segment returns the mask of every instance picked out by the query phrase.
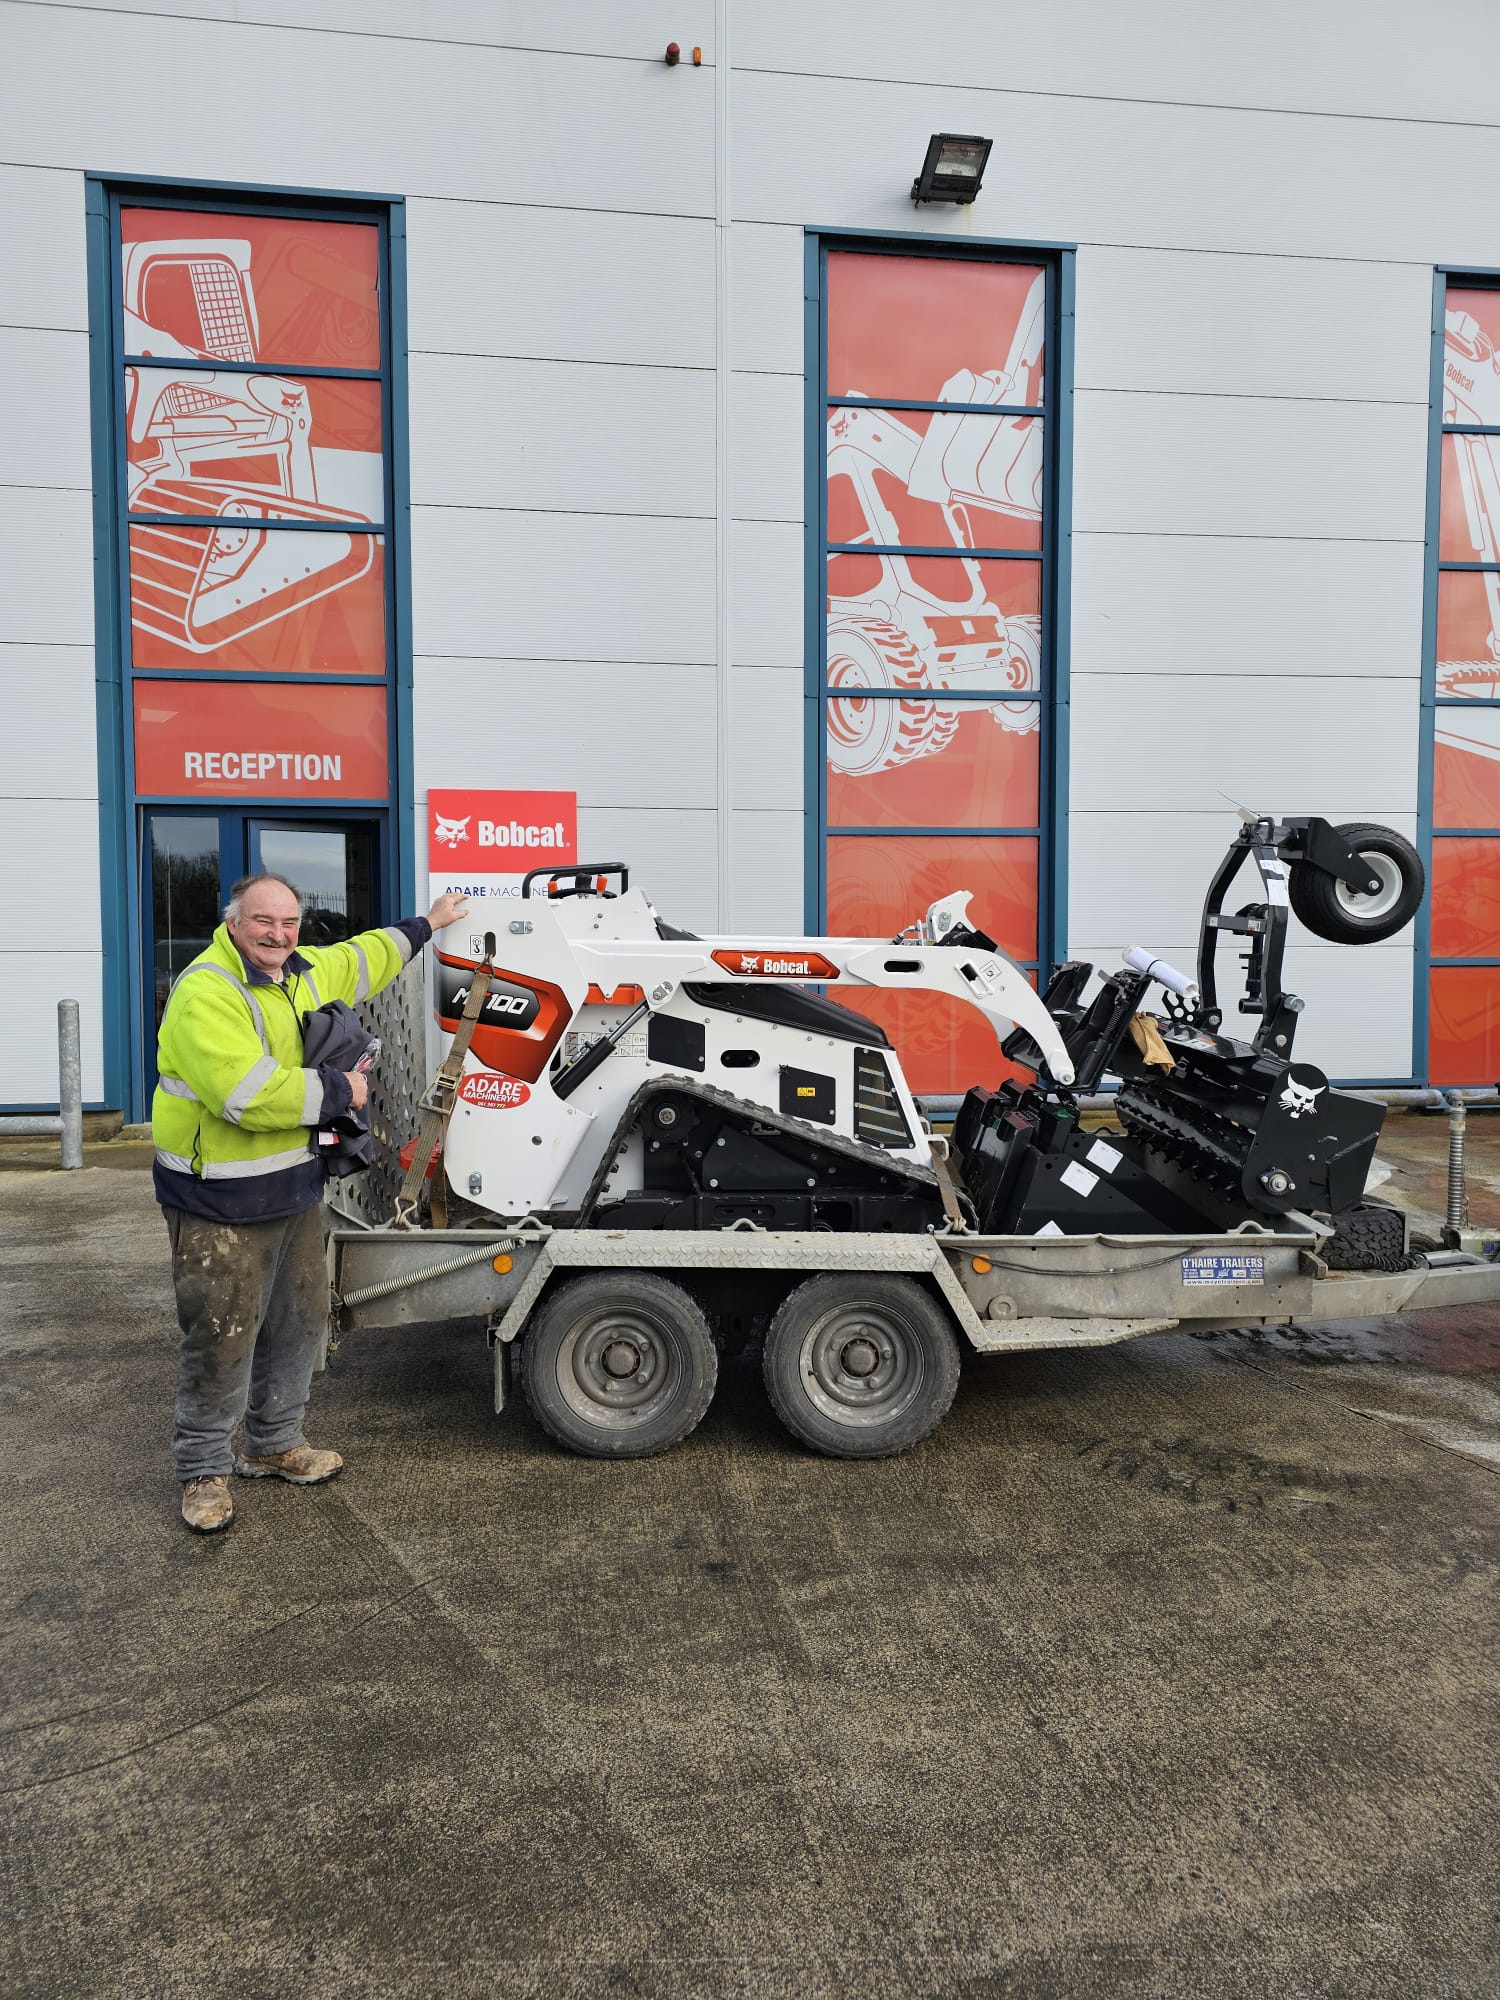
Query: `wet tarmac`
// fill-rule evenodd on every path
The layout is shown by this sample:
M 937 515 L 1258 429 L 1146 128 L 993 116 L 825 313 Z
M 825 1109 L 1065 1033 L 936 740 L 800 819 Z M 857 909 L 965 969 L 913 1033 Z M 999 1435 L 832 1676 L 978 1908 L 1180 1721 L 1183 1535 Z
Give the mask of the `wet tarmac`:
M 315 1388 L 310 1437 L 347 1453 L 345 1477 L 319 1490 L 236 1482 L 239 1519 L 227 1536 L 197 1540 L 180 1529 L 166 1446 L 175 1354 L 166 1240 L 145 1173 L 0 1175 L 0 1607 L 0 1868 L 5 1916 L 0 1993 L 33 1996 L 585 1996 L 1080 2000 L 1082 1996 L 1493 1996 L 1500 1977 L 1500 1313 L 1478 1309 L 1265 1334 L 1169 1335 L 1113 1349 L 968 1361 L 951 1417 L 905 1458 L 863 1465 L 809 1457 L 777 1429 L 751 1363 L 728 1363 L 711 1413 L 686 1445 L 661 1461 L 600 1466 L 555 1451 L 520 1409 L 493 1416 L 483 1339 L 462 1327 L 349 1337 Z M 1395 1148 L 1413 1205 L 1433 1206 L 1425 1141 Z

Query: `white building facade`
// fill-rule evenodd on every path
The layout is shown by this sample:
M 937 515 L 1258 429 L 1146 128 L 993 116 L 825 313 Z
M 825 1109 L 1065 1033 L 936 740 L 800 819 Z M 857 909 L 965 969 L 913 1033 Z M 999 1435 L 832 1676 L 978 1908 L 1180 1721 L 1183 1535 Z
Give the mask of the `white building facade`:
M 626 861 L 665 918 L 691 930 L 893 932 L 946 888 L 971 888 L 977 920 L 1041 975 L 1067 955 L 1112 962 L 1132 943 L 1189 962 L 1204 885 L 1241 804 L 1393 826 L 1422 847 L 1433 887 L 1415 927 L 1359 952 L 1294 933 L 1285 976 L 1308 1004 L 1298 1053 L 1347 1080 L 1481 1084 L 1500 1068 L 1500 435 L 1499 15 L 1466 1 L 1056 5 L 666 0 L 544 8 L 511 0 L 6 0 L 0 7 L 4 214 L 0 821 L 7 849 L 0 1104 L 55 1105 L 55 1000 L 82 1000 L 87 1103 L 145 1116 L 158 1005 L 235 875 L 260 864 L 296 875 L 327 932 L 426 906 L 430 791 L 576 795 L 579 858 Z M 887 1017 L 919 1090 L 994 1080 L 994 1049 L 930 1002 Z M 914 206 L 911 182 L 938 132 L 994 140 L 974 203 Z

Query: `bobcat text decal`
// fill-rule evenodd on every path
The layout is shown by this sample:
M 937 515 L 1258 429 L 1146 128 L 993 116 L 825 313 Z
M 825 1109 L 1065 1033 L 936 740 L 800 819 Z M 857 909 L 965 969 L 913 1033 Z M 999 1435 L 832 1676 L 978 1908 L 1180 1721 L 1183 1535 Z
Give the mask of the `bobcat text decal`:
M 820 953 L 796 955 L 753 953 L 736 950 L 715 950 L 712 955 L 714 962 L 727 971 L 742 976 L 777 979 L 836 979 L 840 976 L 838 967 Z

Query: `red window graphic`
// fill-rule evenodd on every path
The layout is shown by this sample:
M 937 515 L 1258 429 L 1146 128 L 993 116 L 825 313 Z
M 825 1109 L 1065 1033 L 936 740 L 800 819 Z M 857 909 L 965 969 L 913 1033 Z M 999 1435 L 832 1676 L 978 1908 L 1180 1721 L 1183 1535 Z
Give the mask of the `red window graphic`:
M 1010 405 L 1037 406 L 1043 401 L 1044 272 L 1036 266 L 947 258 L 837 252 L 827 258 L 828 389 L 832 395 L 956 402 L 1003 401 Z M 1004 394 L 966 394 L 970 381 L 986 380 Z
M 1482 564 L 1476 569 L 1441 568 L 1438 578 L 1436 692 L 1433 775 L 1433 825 L 1430 901 L 1430 945 L 1434 959 L 1480 959 L 1500 956 L 1500 707 L 1493 706 L 1500 698 L 1500 462 L 1492 429 L 1500 425 L 1500 291 L 1453 287 L 1446 300 L 1443 365 L 1443 422 L 1459 429 L 1442 437 L 1438 551 L 1440 564 Z M 1477 965 L 1433 966 L 1429 990 L 1429 1074 L 1436 1083 L 1485 1084 L 1500 1078 L 1492 1019 L 1500 993 L 1496 969 Z M 1440 837 L 1443 828 L 1473 829 L 1468 835 Z M 1456 697 L 1474 706 L 1449 706 Z
M 123 370 L 133 669 L 202 668 L 239 673 L 384 675 L 387 666 L 386 553 L 378 529 L 387 511 L 380 361 L 379 230 L 372 224 L 154 208 L 126 208 L 121 215 L 121 277 L 125 351 L 150 360 Z M 371 371 L 368 380 L 299 372 L 323 367 Z
M 222 521 L 212 528 L 176 523 L 132 527 L 129 533 L 133 662 L 138 670 L 204 668 L 250 673 L 384 674 L 386 659 L 384 540 L 364 533 L 279 531 L 242 521 Z
M 1436 827 L 1500 827 L 1500 710 L 1478 709 L 1467 711 L 1441 707 L 1436 710 L 1433 818 Z
M 307 684 L 137 680 L 134 686 L 136 790 L 141 795 L 319 800 L 384 798 L 388 786 L 385 689 Z
M 1432 1083 L 1439 1085 L 1476 1085 L 1500 1081 L 1500 967 L 1434 967 L 1430 976 L 1429 1064 Z
M 892 698 L 873 696 L 830 699 L 827 705 L 827 816 L 830 827 L 1035 826 L 1039 808 L 1039 764 L 1034 702 L 942 702 L 929 696 Z
M 376 226 L 282 217 L 125 207 L 121 213 L 121 280 L 126 352 L 158 358 L 174 356 L 376 370 L 380 367 L 379 234 Z
M 1043 401 L 1046 276 L 1041 267 L 962 258 L 834 252 L 827 257 L 828 394 L 864 400 L 826 407 L 826 684 L 824 758 L 828 930 L 888 937 L 949 888 L 973 889 L 980 923 L 1018 958 L 1038 955 L 1037 838 L 954 838 L 943 829 L 1036 827 L 1039 820 L 1044 674 L 1041 561 L 982 556 L 983 549 L 1042 552 L 1044 509 L 1044 423 L 1034 412 Z M 942 1092 L 1003 1071 L 990 1029 L 959 1002 L 905 995 L 871 1000 L 866 1010 L 890 1026 L 916 1088 Z M 902 828 L 919 838 L 858 839 L 839 828 Z M 899 410 L 888 405 L 904 401 L 960 407 Z
M 296 377 L 292 374 L 152 367 L 125 370 L 127 474 L 130 512 L 379 523 L 384 513 L 380 385 L 378 381 Z
M 1025 838 L 901 837 L 866 838 L 835 836 L 827 842 L 827 892 L 830 935 L 888 938 L 919 918 L 946 893 L 971 890 L 970 919 L 1016 959 L 1031 960 L 1036 956 L 1037 841 Z
M 1431 951 L 1435 958 L 1500 957 L 1500 838 L 1452 838 L 1435 839 L 1432 849 L 1431 908 Z

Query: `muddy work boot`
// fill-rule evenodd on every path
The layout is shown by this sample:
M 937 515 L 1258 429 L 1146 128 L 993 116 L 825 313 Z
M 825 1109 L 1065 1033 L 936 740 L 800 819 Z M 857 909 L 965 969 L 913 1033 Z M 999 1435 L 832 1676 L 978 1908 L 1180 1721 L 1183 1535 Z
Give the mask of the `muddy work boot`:
M 219 1531 L 231 1524 L 234 1511 L 227 1476 L 207 1476 L 184 1482 L 181 1513 L 185 1524 L 195 1532 L 210 1533 Z
M 236 1471 L 246 1477 L 276 1477 L 293 1484 L 309 1484 L 320 1483 L 334 1477 L 343 1467 L 342 1457 L 336 1451 L 315 1449 L 305 1444 L 265 1458 L 240 1456 L 236 1461 Z

